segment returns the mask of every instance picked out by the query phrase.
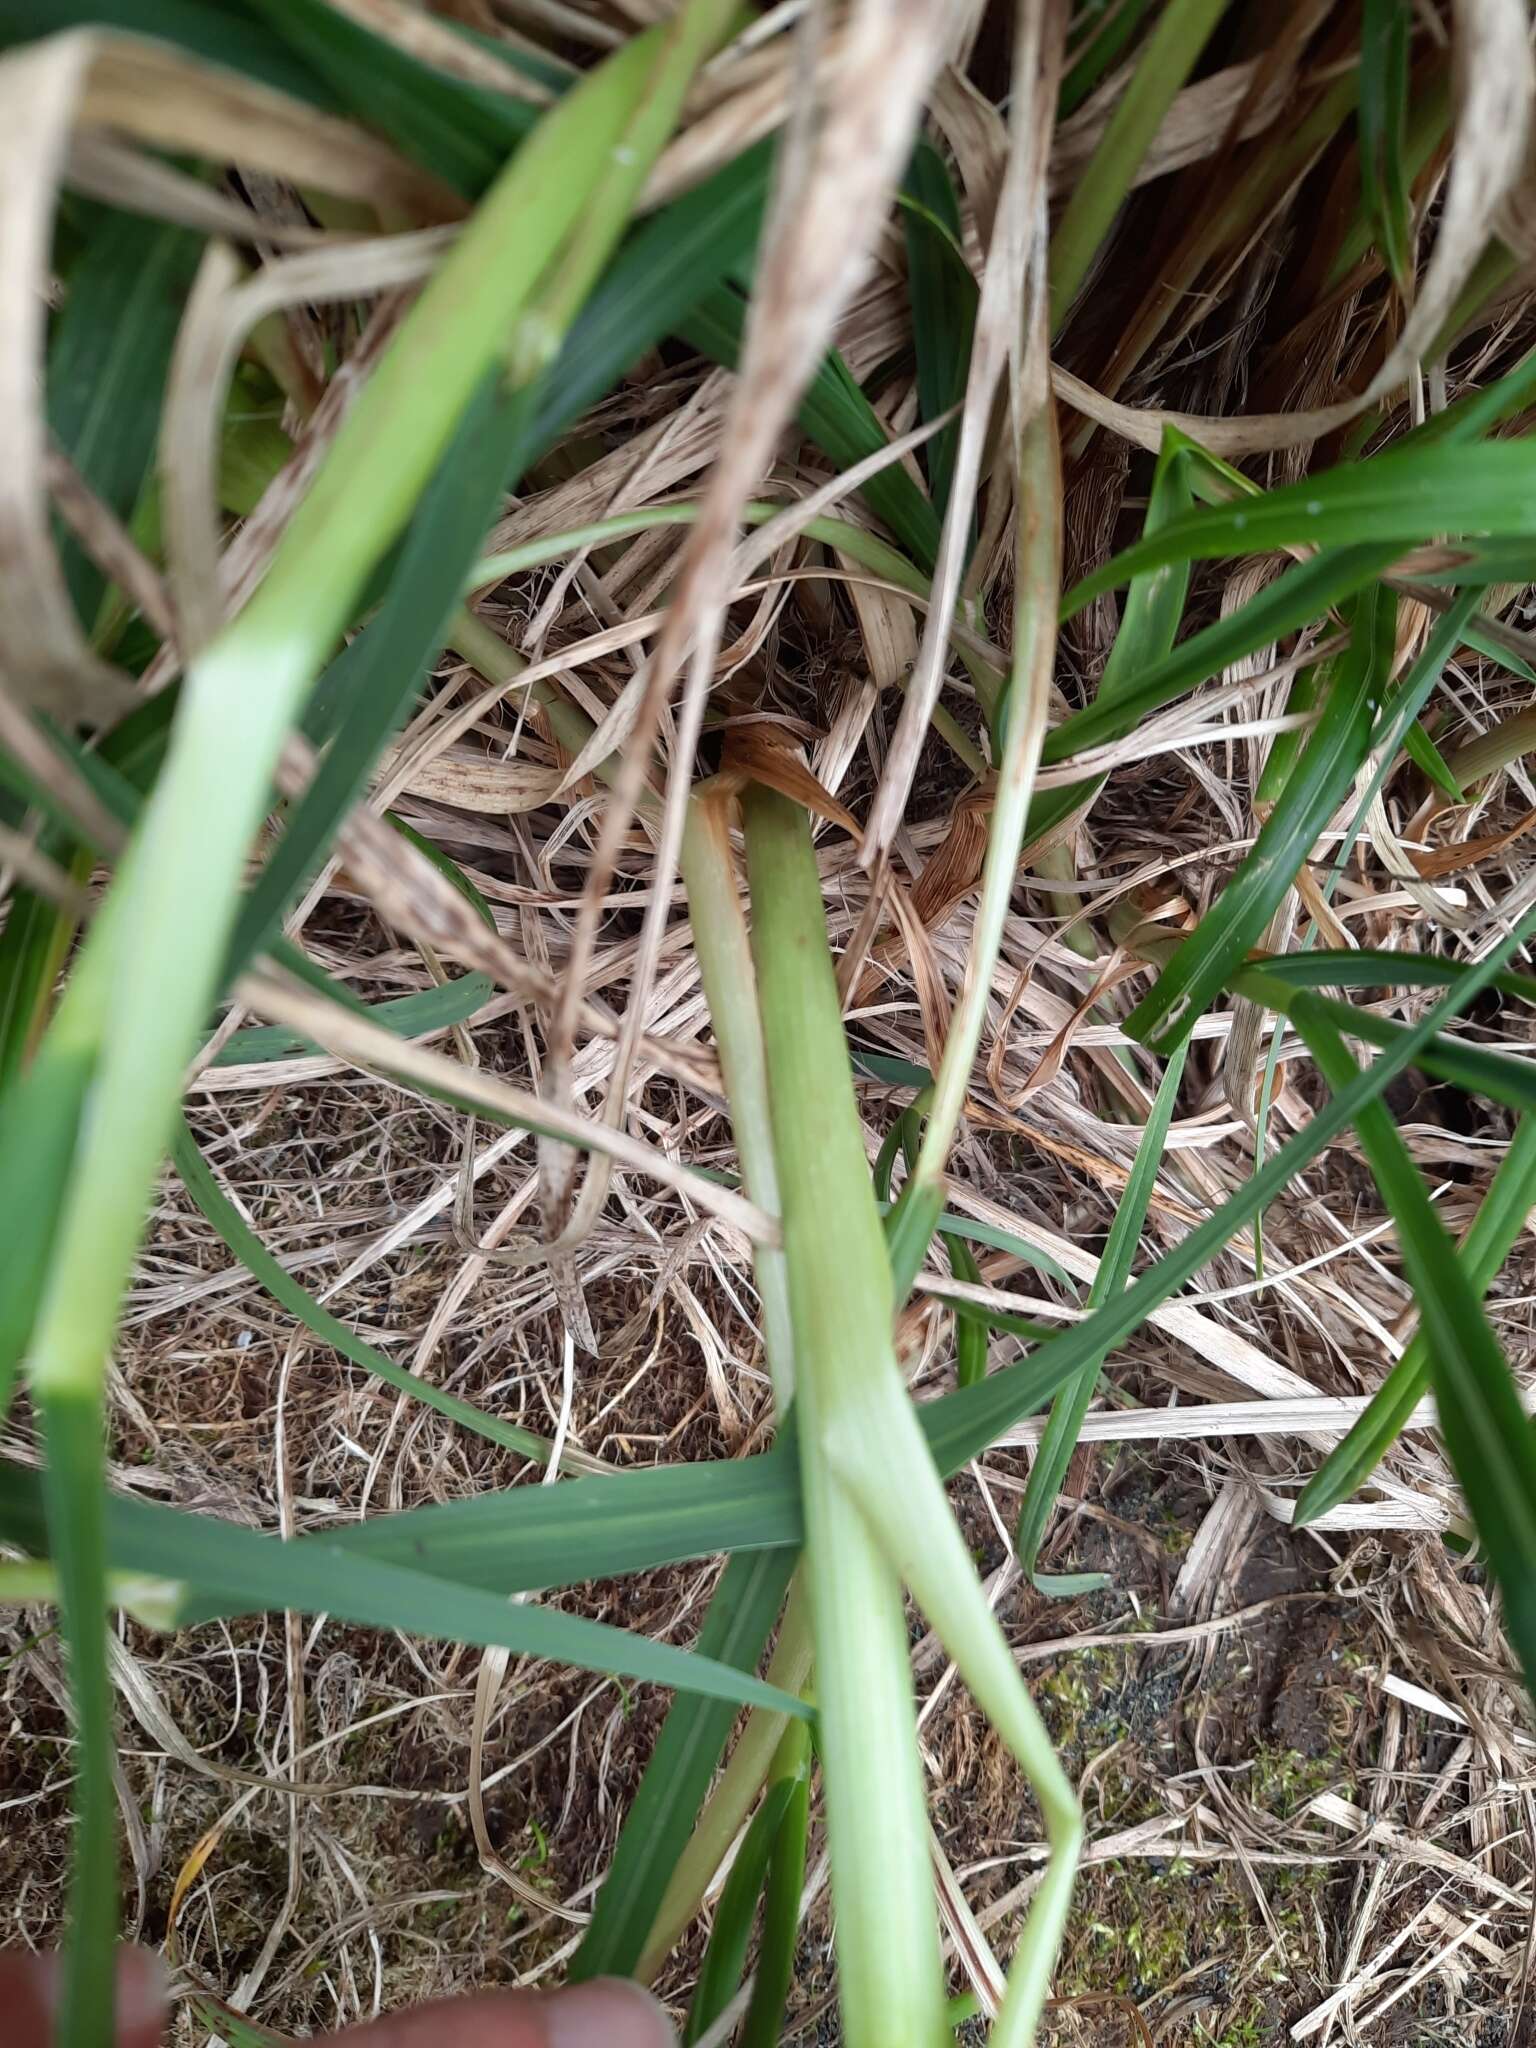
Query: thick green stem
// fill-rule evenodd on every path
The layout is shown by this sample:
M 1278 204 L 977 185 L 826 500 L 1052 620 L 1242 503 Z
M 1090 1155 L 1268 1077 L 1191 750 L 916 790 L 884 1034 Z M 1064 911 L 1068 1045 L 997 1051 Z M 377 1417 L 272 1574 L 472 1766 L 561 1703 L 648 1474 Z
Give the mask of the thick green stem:
M 97 1068 L 40 1300 L 30 1368 L 50 1440 L 49 1527 L 60 1565 L 80 1733 L 82 1806 L 77 1832 L 68 2048 L 106 2048 L 111 2035 L 112 1861 L 100 1407 L 105 1360 L 195 1037 L 213 998 L 239 903 L 244 859 L 263 815 L 281 742 L 376 564 L 402 530 L 467 406 L 568 244 L 590 265 L 593 203 L 615 239 L 623 221 L 614 193 L 637 192 L 687 89 L 677 26 L 638 36 L 563 98 L 518 151 L 409 314 L 340 428 L 311 489 L 288 523 L 261 588 L 190 670 L 160 782 L 81 956 Z M 689 0 L 688 19 L 718 17 L 720 0 Z
M 63 1631 L 69 1647 L 68 1667 L 75 1738 L 74 1822 L 68 1919 L 56 2035 L 60 2048 L 109 2048 L 114 2039 L 114 1974 L 111 1961 L 118 1928 L 118 1899 L 112 1691 L 105 1655 L 105 1517 L 107 1493 L 100 1409 L 93 1389 L 68 1388 L 49 1394 L 41 1402 L 47 1461 L 44 1478 L 50 1540 L 58 1573 Z
M 917 1751 L 908 1643 L 899 1580 L 863 1514 L 832 1468 L 826 1441 L 850 1386 L 876 1386 L 902 1402 L 891 1336 L 894 1305 L 882 1226 L 874 1200 L 854 1096 L 814 854 L 804 814 L 778 795 L 754 788 L 745 799 L 748 864 L 794 1335 L 807 1575 L 816 1650 L 817 1690 L 843 2018 L 848 2048 L 938 2048 L 947 2041 L 942 1980 L 927 1865 L 927 1826 Z
M 1065 1922 L 1081 1838 L 1080 1810 L 980 1583 L 898 1371 L 890 1333 L 894 1297 L 838 1006 L 815 858 L 804 814 L 781 797 L 753 789 L 744 800 L 754 925 L 794 1326 L 807 1578 L 811 1597 L 844 2024 L 851 2048 L 924 2048 L 945 2038 L 943 2011 L 933 2012 L 932 1922 L 926 1877 L 906 1860 L 927 1837 L 917 1770 L 907 1646 L 898 1589 L 908 1584 L 973 1693 L 1021 1764 L 1039 1799 L 1051 1853 L 1025 1925 L 994 2038 L 1000 2048 L 1021 2048 L 1033 2038 Z

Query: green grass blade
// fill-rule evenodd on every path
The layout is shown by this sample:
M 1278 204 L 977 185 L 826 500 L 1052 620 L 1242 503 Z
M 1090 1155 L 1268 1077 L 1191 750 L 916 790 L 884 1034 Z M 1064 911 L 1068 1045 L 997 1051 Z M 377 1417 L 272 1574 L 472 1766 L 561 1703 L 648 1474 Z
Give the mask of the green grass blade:
M 1353 1120 L 1363 1149 L 1397 1229 L 1400 1253 L 1417 1301 L 1444 1442 L 1469 1504 L 1503 1600 L 1507 1627 L 1531 1692 L 1536 1692 L 1536 1436 L 1462 1258 L 1443 1226 L 1387 1106 L 1378 1099 L 1362 1105 Z M 1316 998 L 1303 997 L 1296 1018 L 1331 1089 L 1343 1092 L 1358 1080 L 1361 1071 L 1331 1020 L 1320 1013 Z
M 736 2048 L 776 2048 L 792 1983 L 799 1936 L 799 1912 L 804 1883 L 810 1815 L 810 1758 L 792 1780 L 789 1798 L 775 1837 L 764 1895 L 762 1934 L 752 1994 Z M 806 1740 L 796 1724 L 794 1732 L 802 1741 Z
M 0 1264 L 0 1416 L 7 1412 L 19 1365 L 33 1334 L 60 1217 L 63 1213 L 77 1142 L 94 1071 L 96 1051 L 94 1016 L 99 994 L 90 981 L 94 968 L 83 962 L 64 992 L 52 1024 L 34 1060 L 0 1097 L 0 1156 L 10 1169 L 0 1176 L 0 1240 L 7 1250 Z
M 690 313 L 734 272 L 749 271 L 755 259 L 772 166 L 772 145 L 765 141 L 745 151 L 685 195 L 642 222 L 626 240 L 567 337 L 554 368 L 541 387 L 526 461 L 532 461 L 590 406 L 601 399 L 644 352 L 670 333 L 682 331 Z
M 1362 202 L 1387 268 L 1400 289 L 1406 291 L 1411 280 L 1411 203 L 1405 164 L 1405 139 L 1409 84 L 1409 40 L 1412 23 L 1411 0 L 1364 0 L 1361 40 L 1358 117 Z
M 1497 425 L 1520 414 L 1536 395 L 1536 348 L 1532 348 L 1492 384 L 1469 389 L 1439 412 L 1433 414 L 1403 437 L 1400 447 L 1425 446 L 1448 440 L 1464 444 L 1492 430 Z
M 56 1044 L 43 1054 L 28 1073 L 14 1081 L 0 1104 L 0 1154 L 11 1168 L 0 1180 L 0 1225 L 7 1251 L 0 1269 L 0 1417 L 8 1412 L 21 1360 L 35 1325 L 50 1253 L 64 1203 L 77 1136 L 93 1069 L 93 1047 L 78 1049 Z
M 1307 1526 L 1363 1487 L 1396 1441 L 1430 1383 L 1429 1355 L 1423 1335 L 1416 1334 L 1343 1440 L 1335 1448 L 1297 1498 L 1294 1525 Z M 1526 1117 L 1520 1121 L 1461 1246 L 1460 1256 L 1469 1285 L 1481 1300 L 1519 1238 L 1536 1203 L 1536 1118 Z
M 340 102 L 322 79 L 249 11 L 243 0 L 0 0 L 0 48 L 75 27 L 105 27 L 158 37 L 192 54 L 330 111 L 339 111 Z
M 986 1376 L 988 1357 L 986 1326 L 977 1319 L 957 1315 L 955 1332 L 956 1350 L 956 1382 L 962 1388 L 980 1383 Z M 974 1286 L 982 1284 L 982 1276 L 978 1265 L 963 1238 L 941 1232 L 953 1276 L 957 1281 Z
M 1168 108 L 1187 79 L 1228 0 L 1165 0 L 1132 74 L 1052 236 L 1050 248 L 1051 321 L 1053 334 L 1061 327 Z
M 851 468 L 888 444 L 890 438 L 874 409 L 840 357 L 834 353 L 825 358 L 803 395 L 797 418 L 805 432 L 839 469 Z M 863 485 L 861 495 L 923 571 L 931 571 L 938 552 L 939 522 L 933 506 L 907 470 L 898 464 L 884 468 Z M 721 286 L 701 300 L 675 330 L 688 343 L 726 368 L 736 368 L 745 327 L 746 301 L 729 287 Z
M 1402 144 L 1403 173 L 1410 190 L 1447 137 L 1453 110 L 1449 64 L 1441 64 L 1419 84 L 1410 101 Z M 1381 245 L 1376 223 L 1363 199 L 1337 247 L 1324 279 L 1324 290 L 1333 292 L 1366 256 L 1372 247 Z M 1363 423 L 1356 422 L 1356 432 Z
M 687 1842 L 736 1718 L 733 1707 L 691 1695 L 674 1700 L 628 1813 L 590 1923 L 568 1971 L 573 1982 L 604 1975 L 631 1975 L 637 1968 L 670 1875 Z M 711 1600 L 698 1639 L 697 1652 L 741 1671 L 755 1670 L 780 1610 L 797 1560 L 793 1548 L 733 1555 Z
M 1108 708 L 1127 696 L 1145 676 L 1157 673 L 1172 655 L 1187 599 L 1190 572 L 1187 563 L 1133 577 L 1121 613 L 1119 626 L 1094 695 L 1094 705 Z M 1194 508 L 1193 481 L 1200 455 L 1183 436 L 1167 432 L 1160 450 L 1144 514 L 1143 533 L 1153 534 Z M 1032 800 L 1026 839 L 1037 839 L 1093 798 L 1104 785 L 1102 777 L 1040 793 Z
M 1420 764 L 1443 788 L 1449 783 L 1454 802 L 1464 801 L 1463 794 L 1441 758 L 1415 722 L 1436 685 L 1447 661 L 1461 642 L 1470 644 L 1469 623 L 1483 593 L 1475 588 L 1461 592 L 1447 611 L 1435 621 L 1422 650 L 1402 680 L 1387 693 L 1371 741 L 1371 751 L 1383 757 L 1356 811 L 1357 826 L 1389 772 L 1400 745 L 1407 741 L 1412 749 L 1414 733 L 1423 736 L 1433 755 L 1432 765 L 1417 755 Z
M 1083 103 L 1131 42 L 1151 8 L 1152 0 L 1121 0 L 1117 6 L 1110 0 L 1094 0 L 1093 13 L 1103 18 L 1096 28 L 1091 27 L 1081 41 L 1070 48 L 1072 60 L 1065 74 L 1058 99 L 1058 118 L 1064 120 Z
M 1015 1542 L 1021 1565 L 1038 1590 L 1067 1597 L 1108 1583 L 1103 1574 L 1040 1575 L 1035 1568 L 1040 1546 L 1105 1361 L 1102 1355 L 1084 1364 L 1056 1397 L 1025 1489 Z M 1088 1297 L 1088 1307 L 1095 1308 L 1128 1283 L 1163 1156 L 1187 1056 L 1187 1040 L 1177 1048 L 1162 1077 Z
M 113 1696 L 101 1637 L 106 1604 L 105 1503 L 107 1489 L 102 1420 L 94 1390 L 52 1387 L 40 1399 L 46 1462 L 44 1485 L 53 1559 L 57 1566 L 75 1742 L 70 1885 L 56 2039 L 70 2048 L 106 2048 L 114 2036 L 114 1973 L 112 1958 L 118 1930 L 118 1899 Z
M 387 135 L 403 152 L 472 200 L 481 194 L 534 123 L 539 109 L 533 104 L 448 75 L 422 63 L 339 10 L 315 0 L 254 0 L 254 9 L 355 118 Z M 523 51 L 511 44 L 500 47 L 509 64 L 527 63 Z
M 0 1098 L 17 1077 L 33 1049 L 44 1023 L 52 991 L 73 931 L 72 921 L 49 902 L 17 885 L 9 897 L 4 931 L 0 933 Z M 53 858 L 68 857 L 68 840 L 56 832 L 44 834 L 40 849 Z M 83 882 L 85 876 L 78 867 L 72 879 Z
M 153 465 L 164 390 L 180 314 L 201 254 L 201 238 L 187 230 L 92 205 L 86 247 L 69 271 L 67 295 L 51 336 L 47 370 L 47 414 L 52 434 L 98 497 L 126 522 Z M 60 555 L 68 588 L 84 628 L 91 629 L 107 583 L 103 574 L 77 541 L 60 527 Z
M 475 972 L 416 993 L 360 1006 L 364 1015 L 404 1040 L 425 1038 L 472 1018 L 495 992 L 490 976 Z M 323 1049 L 299 1033 L 282 1026 L 251 1026 L 236 1032 L 222 1045 L 211 1065 L 221 1068 L 280 1061 L 297 1055 L 323 1053 Z M 332 999 L 342 994 L 344 987 L 315 969 L 310 984 Z
M 1522 1114 L 1536 1106 L 1536 1067 L 1517 1057 L 1496 1053 L 1447 1035 L 1437 1035 L 1422 1047 L 1417 1063 L 1429 1074 L 1476 1095 L 1485 1095 Z M 1391 1049 L 1400 1043 L 1407 1027 L 1371 1012 L 1325 996 L 1303 998 L 1286 991 L 1282 996 L 1264 972 L 1245 970 L 1233 977 L 1233 987 L 1292 1016 L 1298 1003 L 1306 1001 L 1340 1027 L 1376 1046 Z
M 1095 702 L 1112 702 L 1126 694 L 1143 672 L 1171 654 L 1187 601 L 1190 576 L 1189 564 L 1175 564 L 1133 577 L 1121 613 L 1118 629 L 1095 693 Z M 1157 459 L 1143 522 L 1143 536 L 1154 536 L 1194 512 L 1194 484 L 1201 454 L 1183 436 L 1167 433 Z
M 289 1548 L 353 1554 L 371 1563 L 409 1568 L 442 1583 L 496 1596 L 539 1592 L 726 1552 L 777 1554 L 787 1578 L 803 1531 L 793 1453 L 780 1449 L 748 1459 L 635 1469 L 547 1486 L 519 1485 L 452 1506 L 476 1511 L 464 1516 L 432 1508 L 380 1515 L 294 1540 Z M 177 1612 L 181 1626 L 260 1610 L 247 1602 L 268 1566 L 269 1539 L 239 1525 L 125 1496 L 112 1496 L 108 1512 L 109 1554 L 121 1569 L 183 1581 L 188 1589 Z M 34 1473 L 0 1462 L 0 1527 L 8 1540 L 39 1555 L 47 1553 L 41 1481 Z M 775 1617 L 764 1613 L 759 1650 Z
M 254 2023 L 223 2001 L 198 1991 L 189 1998 L 188 2004 L 197 2024 L 228 2044 L 228 2048 L 298 2048 L 294 2039 Z
M 346 649 L 344 687 L 327 701 L 330 745 L 310 788 L 290 813 L 285 828 L 241 910 L 223 970 L 230 980 L 270 941 L 290 905 L 318 868 L 343 818 L 364 791 L 379 754 L 409 713 L 441 649 L 465 578 L 499 502 L 514 442 L 524 429 L 525 411 L 520 393 L 507 393 L 498 374 L 485 379 L 420 501 L 379 612 Z
M 1353 607 L 1351 644 L 1335 661 L 1323 711 L 1254 845 L 1209 911 L 1176 949 L 1152 988 L 1125 1020 L 1128 1033 L 1158 1053 L 1172 1052 L 1260 937 L 1322 829 L 1342 799 L 1368 749 L 1375 698 L 1389 673 L 1394 645 L 1396 602 L 1373 585 Z
M 1411 760 L 1434 786 L 1452 803 L 1459 804 L 1466 802 L 1466 792 L 1423 727 L 1415 723 L 1409 726 L 1404 736 L 1404 747 Z
M 758 1900 L 765 1882 L 776 1837 L 790 1805 L 795 1782 L 786 1776 L 771 1783 L 747 1830 L 723 1888 L 683 2034 L 684 2048 L 690 2048 L 714 2025 L 739 1988 L 752 1933 Z
M 736 1707 L 747 1705 L 808 1720 L 811 1712 L 800 1700 L 707 1654 L 688 1652 L 536 1603 L 521 1604 L 421 1569 L 369 1556 L 324 1535 L 287 1543 L 215 1517 L 143 1509 L 149 1504 L 111 1495 L 101 1483 L 94 1495 L 105 1503 L 105 1546 L 114 1568 L 142 1572 L 186 1589 L 178 1625 L 217 1613 L 255 1613 L 282 1608 L 420 1636 L 510 1651 L 701 1694 Z M 0 1523 L 8 1541 L 64 1564 L 50 1514 L 43 1520 L 44 1485 L 12 1466 L 0 1466 Z M 557 1486 L 527 1489 L 546 1496 L 545 1511 L 557 1521 L 574 1522 Z
M 943 160 L 931 143 L 918 139 L 904 188 L 914 203 L 903 208 L 920 418 L 928 422 L 957 406 L 964 398 L 976 312 L 977 287 L 962 253 L 960 212 L 954 188 Z M 947 504 L 959 437 L 959 421 L 955 418 L 925 445 L 923 457 L 934 512 L 941 520 Z
M 1453 987 L 1472 970 L 1464 963 L 1436 955 L 1415 952 L 1361 948 L 1345 950 L 1316 949 L 1303 953 L 1266 957 L 1253 968 L 1269 982 L 1287 988 Z M 1491 985 L 1500 991 L 1536 1003 L 1536 975 L 1511 970 L 1497 973 Z
M 919 1150 L 923 1118 L 932 1102 L 932 1086 L 926 1087 L 891 1127 L 877 1155 L 872 1175 L 875 1194 L 888 1234 L 901 1211 L 891 1198 L 893 1168 L 899 1151 L 909 1174 L 912 1170 Z M 988 1351 L 987 1322 L 983 1317 L 957 1312 L 955 1316 L 956 1378 L 959 1386 L 978 1384 L 986 1375 Z M 982 1284 L 981 1272 L 965 1236 L 939 1231 L 955 1280 L 972 1286 Z
M 1464 593 L 1434 625 L 1421 652 L 1405 676 L 1388 692 L 1370 739 L 1370 751 L 1378 760 L 1365 789 L 1359 793 L 1353 818 L 1336 851 L 1331 869 L 1321 885 L 1324 897 L 1330 901 L 1371 806 L 1396 761 L 1399 746 L 1433 690 L 1446 663 L 1465 631 L 1468 617 L 1478 601 L 1477 593 Z M 1268 1126 L 1281 1046 L 1279 1034 L 1272 1037 L 1264 1059 L 1255 1127 L 1255 1157 L 1262 1160 L 1266 1151 Z M 1263 1216 L 1254 1223 L 1254 1278 L 1263 1279 Z M 1315 924 L 1303 940 L 1302 953 L 1312 951 L 1318 934 Z
M 1536 532 L 1536 448 L 1527 441 L 1409 445 L 1226 505 L 1206 507 L 1131 546 L 1077 584 L 1063 599 L 1064 618 L 1141 571 L 1183 561 L 1247 555 L 1299 544 L 1327 548 L 1378 542 L 1407 543 L 1447 534 L 1476 533 L 1517 539 Z
M 1080 751 L 1123 736 L 1179 694 L 1219 674 L 1225 667 L 1301 626 L 1312 622 L 1374 581 L 1390 566 L 1394 550 L 1376 547 L 1330 549 L 1314 559 L 1294 564 L 1236 611 L 1197 631 L 1105 702 L 1097 702 L 1072 715 L 1048 735 L 1041 756 L 1047 764 L 1067 760 Z

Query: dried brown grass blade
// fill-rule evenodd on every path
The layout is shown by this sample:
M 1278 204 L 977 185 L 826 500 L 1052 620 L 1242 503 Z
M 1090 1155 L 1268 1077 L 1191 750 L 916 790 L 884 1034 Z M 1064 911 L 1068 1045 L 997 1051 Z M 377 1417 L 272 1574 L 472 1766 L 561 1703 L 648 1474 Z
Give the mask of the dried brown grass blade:
M 229 382 L 247 337 L 268 315 L 289 306 L 361 298 L 414 283 L 427 275 L 450 245 L 455 229 L 432 228 L 340 243 L 267 262 L 251 276 L 226 242 L 209 241 L 178 333 L 164 403 L 159 460 L 171 580 L 183 622 L 183 661 L 204 646 L 223 621 L 226 608 L 219 564 L 219 513 L 217 485 L 220 436 Z
M 250 208 L 145 153 L 99 131 L 78 132 L 71 142 L 65 176 L 69 187 L 117 207 L 206 232 L 244 240 L 255 237 L 275 247 L 307 248 L 334 245 L 339 237 L 305 222 L 259 218 Z
M 1024 330 L 1031 243 L 1043 225 L 1052 112 L 1037 89 L 1038 65 L 1030 61 L 1015 75 L 1027 81 L 1027 90 L 1015 93 L 1011 114 L 1009 155 L 979 299 L 955 469 L 933 581 L 933 593 L 916 663 L 871 813 L 862 856 L 866 868 L 888 852 L 905 811 L 919 756 L 939 696 L 948 649 L 947 623 L 959 597 L 984 444 L 1004 372 Z M 1015 30 L 1020 50 L 1036 53 L 1063 20 L 1055 0 L 1023 0 Z
M 1503 831 L 1427 852 L 1407 849 L 1408 858 L 1419 877 L 1424 880 L 1434 880 L 1463 870 L 1502 853 L 1536 828 L 1536 810 L 1528 810 Z
M 455 34 L 450 27 L 428 11 L 400 0 L 328 0 L 328 4 L 423 64 L 457 78 L 539 106 L 550 104 L 554 96 L 551 90 L 512 65 L 484 42 Z
M 106 575 L 119 586 L 163 639 L 175 641 L 179 629 L 163 579 L 109 506 L 98 497 L 63 451 L 55 445 L 48 450 L 47 477 L 53 501 L 62 518 Z
M 839 824 L 856 842 L 862 835 L 857 818 L 829 792 L 796 752 L 762 726 L 734 727 L 728 734 L 723 754 L 722 779 L 742 784 L 754 780 L 797 803 L 814 815 Z
M 236 136 L 240 163 L 414 220 L 441 221 L 462 217 L 465 203 L 447 186 L 356 125 L 321 112 L 232 71 L 194 59 L 167 43 L 94 29 L 52 39 L 45 49 L 66 41 L 83 43 L 86 54 L 76 117 L 84 124 L 155 145 L 190 151 L 218 163 L 228 160 Z
M 72 123 L 93 62 L 91 38 L 75 35 L 24 48 L 0 60 L 0 246 L 6 254 L 0 269 L 0 442 L 6 454 L 0 469 L 0 609 L 6 621 L 0 644 L 0 675 L 14 700 L 46 707 L 62 721 L 102 723 L 123 712 L 134 701 L 130 685 L 91 651 L 75 618 L 48 527 L 47 444 L 41 397 L 51 231 L 57 189 L 64 175 Z

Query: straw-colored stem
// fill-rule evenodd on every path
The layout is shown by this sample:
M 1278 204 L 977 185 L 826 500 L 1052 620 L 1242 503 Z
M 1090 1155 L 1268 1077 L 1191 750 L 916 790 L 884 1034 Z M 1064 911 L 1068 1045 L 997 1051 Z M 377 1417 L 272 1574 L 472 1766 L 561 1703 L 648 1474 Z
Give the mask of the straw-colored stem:
M 1020 499 L 1011 680 L 1006 731 L 965 982 L 951 1021 L 917 1164 L 906 1186 L 891 1234 L 891 1258 L 898 1300 L 906 1297 L 943 1207 L 945 1165 L 962 1110 L 985 1017 L 1015 879 L 1045 727 L 1055 643 L 1061 556 L 1061 488 L 1054 406 L 1046 402 L 1026 421 L 1019 442 Z

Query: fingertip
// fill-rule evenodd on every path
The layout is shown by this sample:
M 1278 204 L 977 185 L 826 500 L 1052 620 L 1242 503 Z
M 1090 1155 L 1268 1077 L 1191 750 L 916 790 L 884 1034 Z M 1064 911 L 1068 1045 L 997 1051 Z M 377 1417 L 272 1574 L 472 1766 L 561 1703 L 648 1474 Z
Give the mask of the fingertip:
M 676 2035 L 663 2008 L 638 1984 L 629 1979 L 601 1978 L 549 1995 L 542 2003 L 547 2048 L 675 2048 Z
M 49 2048 L 54 2040 L 65 1980 L 63 1958 L 52 1952 L 23 1952 L 0 1957 L 0 2016 L 13 2031 L 0 2036 L 15 2048 Z M 165 1971 L 158 1956 L 145 1949 L 125 1948 L 117 1953 L 115 1976 L 115 2033 L 117 2048 L 156 2048 L 161 2036 L 165 2005 Z
M 118 1951 L 116 1991 L 117 2033 L 119 2048 L 156 2048 L 164 2022 L 167 1982 L 165 1967 L 158 1953 L 144 1948 L 134 1947 Z

